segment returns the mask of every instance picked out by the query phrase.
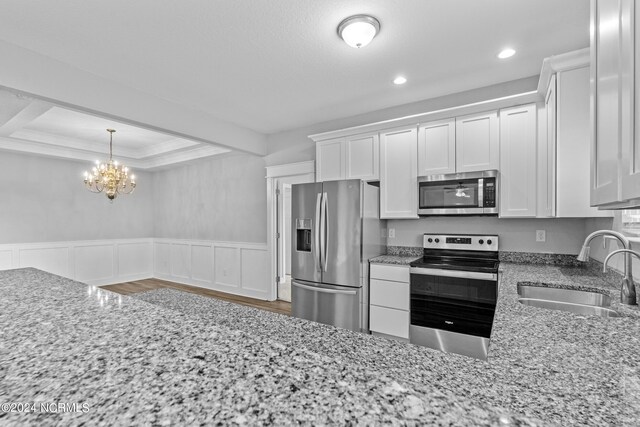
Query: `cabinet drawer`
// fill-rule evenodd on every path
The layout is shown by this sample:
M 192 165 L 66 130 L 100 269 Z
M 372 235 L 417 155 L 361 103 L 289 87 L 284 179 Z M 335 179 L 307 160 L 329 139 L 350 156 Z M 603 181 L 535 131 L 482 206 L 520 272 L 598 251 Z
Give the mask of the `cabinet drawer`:
M 409 266 L 397 266 L 391 265 L 371 264 L 370 269 L 370 278 L 375 279 L 388 280 L 392 281 L 409 283 L 410 276 L 409 271 Z
M 410 298 L 409 293 L 409 284 L 407 283 L 370 279 L 370 304 L 408 311 Z
M 371 331 L 408 339 L 409 325 L 409 312 L 407 311 L 399 310 L 371 305 L 370 308 L 370 327 Z

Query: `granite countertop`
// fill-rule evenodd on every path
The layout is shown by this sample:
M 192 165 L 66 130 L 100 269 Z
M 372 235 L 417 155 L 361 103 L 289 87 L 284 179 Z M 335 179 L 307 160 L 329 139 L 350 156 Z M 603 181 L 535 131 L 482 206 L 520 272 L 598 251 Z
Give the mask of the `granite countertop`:
M 88 403 L 88 412 L 40 413 L 0 413 L 0 424 L 55 424 L 76 425 L 204 423 L 243 424 L 369 424 L 394 423 L 452 425 L 637 425 L 640 409 L 640 311 L 617 303 L 618 277 L 590 268 L 562 267 L 503 263 L 498 302 L 487 362 L 354 332 L 173 290 L 162 290 L 125 297 L 33 269 L 23 269 L 0 272 L 0 402 Z M 537 282 L 568 287 L 596 288 L 615 296 L 613 306 L 623 317 L 605 319 L 525 306 L 517 303 L 517 282 Z
M 420 258 L 420 256 L 410 255 L 381 255 L 370 259 L 369 262 L 373 264 L 385 264 L 400 265 L 404 265 L 408 266 L 412 262 Z

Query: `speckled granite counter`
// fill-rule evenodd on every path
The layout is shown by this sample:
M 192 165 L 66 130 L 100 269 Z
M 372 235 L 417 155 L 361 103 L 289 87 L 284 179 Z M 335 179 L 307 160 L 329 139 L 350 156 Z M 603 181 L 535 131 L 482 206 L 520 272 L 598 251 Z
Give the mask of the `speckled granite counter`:
M 616 294 L 617 283 L 593 269 L 504 264 L 489 357 L 486 362 L 318 324 L 167 289 L 139 295 L 138 299 L 123 297 L 31 269 L 0 272 L 0 379 L 0 401 L 88 402 L 88 413 L 38 414 L 0 414 L 0 423 L 77 424 L 210 423 L 237 424 L 367 424 L 394 423 L 449 425 L 637 425 L 640 413 L 640 314 L 636 308 L 613 306 L 625 316 L 609 320 L 523 306 L 517 302 L 516 285 L 519 281 L 539 281 L 598 288 Z
M 383 264 L 404 265 L 408 265 L 412 262 L 420 258 L 420 256 L 410 255 L 409 256 L 403 255 L 392 255 L 386 254 L 388 255 L 383 255 L 375 257 L 370 259 L 369 262 L 373 264 Z

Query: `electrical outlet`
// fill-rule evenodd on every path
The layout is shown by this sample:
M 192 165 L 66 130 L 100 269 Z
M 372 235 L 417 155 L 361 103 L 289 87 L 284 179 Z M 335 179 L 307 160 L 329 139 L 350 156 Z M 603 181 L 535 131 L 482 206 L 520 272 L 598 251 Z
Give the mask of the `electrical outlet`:
M 539 242 L 545 242 L 546 240 L 546 230 L 536 230 L 536 241 Z
M 392 239 L 395 238 L 395 229 L 393 228 L 389 228 L 388 231 L 388 237 Z

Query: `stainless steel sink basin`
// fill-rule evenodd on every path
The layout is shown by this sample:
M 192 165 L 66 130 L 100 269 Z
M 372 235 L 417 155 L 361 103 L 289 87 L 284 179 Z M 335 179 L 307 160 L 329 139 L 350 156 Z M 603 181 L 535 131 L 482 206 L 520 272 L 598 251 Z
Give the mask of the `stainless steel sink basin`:
M 614 310 L 608 308 L 611 304 L 611 296 L 596 292 L 546 287 L 522 284 L 518 284 L 519 302 L 525 305 L 549 309 L 561 310 L 583 315 L 594 315 L 604 317 L 619 317 L 619 314 Z

